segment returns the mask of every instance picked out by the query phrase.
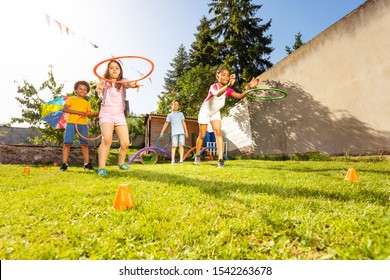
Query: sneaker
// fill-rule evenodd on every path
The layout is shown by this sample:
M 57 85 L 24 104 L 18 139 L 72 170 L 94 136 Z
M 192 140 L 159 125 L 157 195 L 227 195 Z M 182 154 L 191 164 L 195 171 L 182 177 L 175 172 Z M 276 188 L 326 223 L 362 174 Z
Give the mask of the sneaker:
M 92 167 L 91 163 L 86 163 L 88 164 L 84 164 L 84 170 L 94 170 L 93 165 Z
M 199 165 L 201 160 L 200 155 L 196 155 L 195 157 L 194 164 Z
M 224 161 L 225 160 L 222 159 L 218 160 L 218 168 L 224 168 L 225 166 L 224 165 Z
M 172 161 L 171 164 L 174 165 L 177 163 L 174 161 Z
M 184 164 L 184 162 L 182 161 L 180 162 L 178 163 L 180 164 Z
M 68 165 L 69 164 L 63 163 L 62 164 L 59 171 L 67 171 Z

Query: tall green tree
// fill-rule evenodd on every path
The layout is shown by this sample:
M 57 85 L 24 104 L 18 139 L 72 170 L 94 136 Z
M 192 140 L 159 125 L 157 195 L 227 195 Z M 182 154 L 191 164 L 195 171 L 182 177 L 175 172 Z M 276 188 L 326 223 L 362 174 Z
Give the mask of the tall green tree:
M 190 51 L 190 62 L 191 66 L 206 65 L 218 65 L 222 63 L 221 58 L 219 54 L 219 48 L 220 48 L 218 40 L 213 36 L 213 31 L 211 28 L 211 22 L 207 20 L 206 16 L 203 16 L 197 29 L 198 32 L 195 35 L 195 42 L 192 43 Z
M 271 25 L 271 20 L 261 25 L 263 20 L 255 15 L 263 5 L 252 4 L 250 0 L 212 0 L 209 6 L 209 13 L 213 13 L 213 17 L 209 20 L 212 24 L 213 36 L 218 39 L 220 46 L 220 55 L 225 64 L 229 65 L 237 75 L 239 84 L 249 82 L 251 78 L 259 75 L 273 65 L 270 60 L 270 55 L 273 50 L 271 46 L 272 40 L 272 35 L 265 35 Z
M 302 35 L 299 31 L 295 36 L 295 40 L 294 45 L 290 48 L 289 46 L 285 46 L 285 49 L 288 55 L 290 54 L 305 44 L 303 43 L 302 39 Z
M 164 79 L 165 84 L 168 88 L 172 88 L 176 86 L 176 83 L 179 77 L 180 77 L 190 69 L 190 62 L 188 53 L 185 48 L 183 44 L 181 44 L 178 49 L 176 55 L 170 65 L 173 68 L 169 70 L 168 69 L 166 77 Z
M 178 49 L 176 55 L 171 63 L 170 62 L 171 69 L 167 71 L 166 77 L 163 78 L 165 83 L 164 87 L 166 91 L 161 93 L 158 97 L 159 99 L 158 104 L 158 108 L 155 112 L 162 114 L 168 114 L 171 110 L 171 104 L 174 99 L 176 99 L 177 92 L 182 91 L 178 83 L 179 78 L 185 74 L 190 68 L 190 63 L 189 56 L 183 44 L 181 44 Z

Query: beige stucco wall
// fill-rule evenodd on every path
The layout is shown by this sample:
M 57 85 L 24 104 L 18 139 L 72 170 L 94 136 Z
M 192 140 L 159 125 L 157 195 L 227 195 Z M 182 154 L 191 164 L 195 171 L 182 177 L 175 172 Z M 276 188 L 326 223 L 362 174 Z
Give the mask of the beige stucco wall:
M 250 129 L 241 137 L 253 140 L 253 154 L 269 154 L 317 151 L 333 154 L 341 154 L 350 153 L 354 154 L 373 153 L 390 150 L 390 0 L 369 0 L 355 10 L 324 31 L 293 53 L 259 76 L 261 82 L 260 87 L 274 86 L 287 90 L 289 94 L 287 98 L 277 101 L 254 101 L 240 102 L 240 111 L 249 111 Z M 240 122 L 235 113 L 222 121 L 226 137 L 233 126 L 243 126 L 233 122 Z M 231 149 L 243 149 L 238 145 L 230 145 Z

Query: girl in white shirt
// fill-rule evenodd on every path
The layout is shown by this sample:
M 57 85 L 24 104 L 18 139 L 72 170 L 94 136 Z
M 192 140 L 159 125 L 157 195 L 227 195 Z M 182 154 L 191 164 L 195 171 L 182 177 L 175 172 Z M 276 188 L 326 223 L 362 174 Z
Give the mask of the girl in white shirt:
M 202 147 L 204 138 L 206 134 L 208 124 L 211 123 L 216 139 L 216 143 L 218 155 L 218 167 L 224 167 L 224 162 L 223 157 L 224 151 L 221 123 L 220 109 L 224 106 L 226 97 L 230 96 L 236 99 L 241 99 L 245 97 L 247 91 L 253 88 L 258 84 L 259 80 L 258 78 L 252 78 L 251 82 L 246 87 L 244 92 L 239 93 L 230 88 L 235 82 L 236 77 L 234 73 L 231 76 L 229 69 L 226 67 L 222 67 L 217 70 L 216 77 L 217 82 L 210 86 L 209 92 L 201 107 L 198 117 L 199 129 L 199 135 L 196 142 L 196 155 L 194 163 L 199 165 L 200 161 L 200 151 Z

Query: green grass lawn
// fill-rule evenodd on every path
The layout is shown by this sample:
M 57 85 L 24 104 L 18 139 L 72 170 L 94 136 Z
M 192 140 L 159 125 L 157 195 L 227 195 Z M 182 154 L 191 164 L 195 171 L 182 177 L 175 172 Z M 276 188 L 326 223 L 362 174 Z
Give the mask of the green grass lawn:
M 83 171 L 82 166 L 70 166 L 68 172 L 58 172 L 58 167 L 49 167 L 48 171 L 39 166 L 30 166 L 31 174 L 22 174 L 24 165 L 0 165 L 0 259 L 155 259 L 206 260 L 266 259 L 270 260 L 291 259 L 390 259 L 390 161 L 288 161 L 232 160 L 226 162 L 226 168 L 218 170 L 216 161 L 206 161 L 196 167 L 191 161 L 181 165 L 162 163 L 154 165 L 132 164 L 131 172 L 121 171 L 114 165 L 108 167 L 109 177 L 102 178 L 89 171 Z M 116 192 L 120 184 L 129 184 L 137 207 L 121 211 L 112 209 Z M 356 169 L 360 180 L 354 183 L 343 181 L 347 170 L 352 167 Z

